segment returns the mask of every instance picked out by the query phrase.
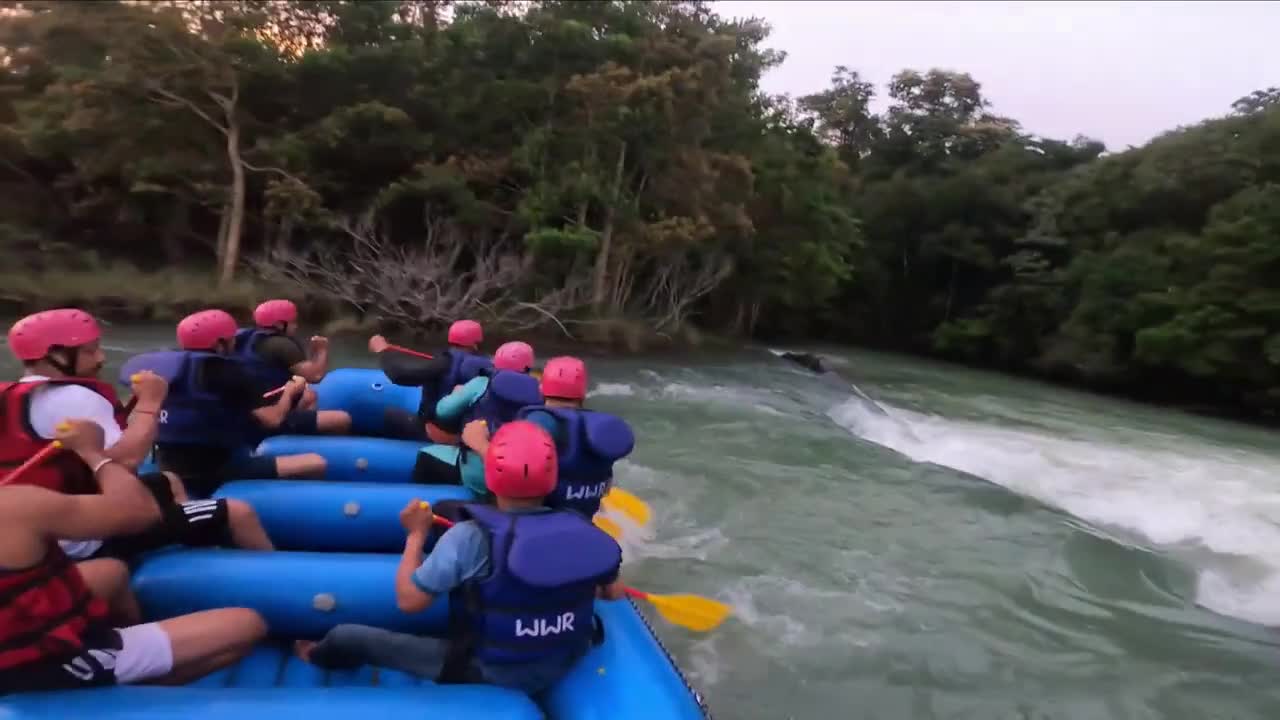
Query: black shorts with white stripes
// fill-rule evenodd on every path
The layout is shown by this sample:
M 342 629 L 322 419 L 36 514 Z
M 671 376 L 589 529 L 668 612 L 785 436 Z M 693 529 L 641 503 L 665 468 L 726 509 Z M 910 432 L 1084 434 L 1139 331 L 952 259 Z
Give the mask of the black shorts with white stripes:
M 91 557 L 112 557 L 128 562 L 147 552 L 171 545 L 195 547 L 231 544 L 227 500 L 196 500 L 183 503 L 175 502 L 170 491 L 167 478 L 159 473 L 140 477 L 154 495 L 161 510 L 162 519 L 155 525 L 140 533 L 107 539 Z

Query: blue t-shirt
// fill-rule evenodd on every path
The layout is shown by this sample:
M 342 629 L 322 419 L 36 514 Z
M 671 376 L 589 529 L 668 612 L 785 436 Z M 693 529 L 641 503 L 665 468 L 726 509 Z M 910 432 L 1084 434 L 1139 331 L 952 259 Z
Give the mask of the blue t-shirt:
M 559 430 L 559 424 L 555 416 L 546 411 L 541 410 L 529 411 L 524 419 L 541 427 L 545 430 L 555 439 Z
M 478 376 L 465 383 L 463 387 L 438 400 L 436 407 L 436 417 L 446 421 L 455 421 L 482 397 L 488 386 L 489 379 L 484 376 Z M 468 451 L 461 454 L 461 462 L 459 466 L 460 477 L 462 484 L 474 493 L 481 497 L 489 495 L 484 478 L 483 456 L 478 453 Z M 457 464 L 458 454 L 454 454 L 446 461 Z M 438 458 L 442 454 L 433 452 Z
M 456 524 L 442 535 L 432 551 L 412 576 L 414 584 L 422 591 L 432 595 L 445 595 L 468 580 L 485 578 L 491 571 L 489 547 L 485 533 L 475 521 L 465 521 Z M 590 641 L 585 641 L 580 652 L 530 663 L 494 665 L 476 662 L 487 683 L 531 693 L 539 692 L 563 677 L 590 647 Z M 548 512 L 549 508 L 541 507 L 515 512 Z

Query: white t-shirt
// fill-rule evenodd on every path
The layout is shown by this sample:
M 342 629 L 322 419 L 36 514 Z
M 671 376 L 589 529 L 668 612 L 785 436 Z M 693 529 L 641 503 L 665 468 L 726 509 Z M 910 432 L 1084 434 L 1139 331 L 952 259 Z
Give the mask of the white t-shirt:
M 119 441 L 123 434 L 123 430 L 116 420 L 114 407 L 106 398 L 91 389 L 77 385 L 62 385 L 40 388 L 32 394 L 30 402 L 30 420 L 32 428 L 39 437 L 50 439 L 55 437 L 57 425 L 65 419 L 80 418 L 92 420 L 102 428 L 104 435 L 104 446 L 109 448 Z M 30 375 L 22 377 L 19 382 L 47 380 L 45 376 Z
M 104 435 L 104 447 L 110 447 L 120 440 L 124 432 L 116 420 L 114 409 L 108 400 L 93 390 L 77 385 L 63 385 L 40 388 L 33 392 L 30 401 L 30 421 L 32 429 L 41 437 L 51 439 L 56 435 L 56 425 L 68 418 L 83 418 L 93 421 L 102 428 Z M 102 546 L 103 540 L 59 540 L 60 547 L 71 559 L 81 559 L 90 556 Z M 20 383 L 50 379 L 44 376 L 29 375 L 21 378 Z

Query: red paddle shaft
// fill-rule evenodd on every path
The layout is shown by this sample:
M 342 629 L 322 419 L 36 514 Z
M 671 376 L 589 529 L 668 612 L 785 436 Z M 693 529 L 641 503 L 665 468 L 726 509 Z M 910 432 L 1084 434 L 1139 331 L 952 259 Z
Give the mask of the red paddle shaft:
M 56 441 L 44 447 L 34 455 L 11 472 L 0 481 L 0 485 L 5 485 L 15 480 L 33 467 L 41 463 L 51 455 L 61 449 L 61 443 Z

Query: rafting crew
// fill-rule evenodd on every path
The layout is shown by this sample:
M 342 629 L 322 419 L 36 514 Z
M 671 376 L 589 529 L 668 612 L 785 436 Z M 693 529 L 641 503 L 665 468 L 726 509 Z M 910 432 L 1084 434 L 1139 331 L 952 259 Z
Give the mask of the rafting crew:
M 463 683 L 483 682 L 535 694 L 551 686 L 565 676 L 598 640 L 593 612 L 594 598 L 618 599 L 624 594 L 618 578 L 622 555 L 618 543 L 577 512 L 547 508 L 542 500 L 556 488 L 557 450 L 546 431 L 530 422 L 516 421 L 503 425 L 488 444 L 483 456 L 484 482 L 495 499 L 494 504 L 473 503 L 462 506 L 461 521 L 446 531 L 424 560 L 424 545 L 435 518 L 429 505 L 413 499 L 399 515 L 408 538 L 394 584 L 398 608 L 407 614 L 425 611 L 439 596 L 448 596 L 451 618 L 448 638 L 422 637 L 364 625 L 342 624 L 333 628 L 318 642 L 300 641 L 295 645 L 298 656 L 324 668 L 346 668 L 370 664 L 442 682 Z
M 421 388 L 421 397 L 416 415 L 401 408 L 387 408 L 385 412 L 386 435 L 398 439 L 416 440 L 442 444 L 456 444 L 460 441 L 457 432 L 447 432 L 436 423 L 436 408 L 439 400 L 477 376 L 481 371 L 491 369 L 492 363 L 489 358 L 481 354 L 480 347 L 483 341 L 483 328 L 479 322 L 467 318 L 451 323 L 447 335 L 447 347 L 429 359 L 413 357 L 397 352 L 387 352 L 390 345 L 382 335 L 374 335 L 368 341 L 368 350 L 378 355 L 382 370 L 393 383 L 401 386 Z
M 155 500 L 144 484 L 122 463 L 113 460 L 105 451 L 103 428 L 92 419 L 70 419 L 61 422 L 55 437 L 63 446 L 64 467 L 74 461 L 82 472 L 89 473 L 101 490 L 93 494 L 72 494 L 28 483 L 26 474 L 0 488 L 0 694 L 152 682 L 186 683 L 240 660 L 267 631 L 259 613 L 247 608 L 212 609 L 150 623 L 137 623 L 137 603 L 127 586 L 127 573 L 98 559 L 74 564 L 60 548 L 57 539 L 87 539 L 140 532 L 154 522 Z
M 105 457 L 134 471 L 145 459 L 159 432 L 160 412 L 170 390 L 164 378 L 150 372 L 138 372 L 132 383 L 134 394 L 131 411 L 122 406 L 112 385 L 97 378 L 106 359 L 101 347 L 101 331 L 94 317 L 78 309 L 56 309 L 29 315 L 14 324 L 8 334 L 10 350 L 24 366 L 24 375 L 16 382 L 0 383 L 3 413 L 0 441 L 3 447 L 1 463 L 11 470 L 34 455 L 54 439 L 57 424 L 70 417 L 87 418 L 98 425 L 104 437 Z M 181 475 L 169 471 L 141 475 L 140 480 L 153 498 L 152 522 L 138 533 L 61 540 L 61 547 L 72 559 L 111 558 L 130 562 L 142 554 L 168 545 L 209 546 L 222 545 L 271 551 L 272 546 L 252 507 L 240 500 L 192 501 Z M 99 491 L 91 473 L 71 456 L 55 457 L 26 471 L 24 482 L 72 494 L 91 494 Z
M 420 451 L 414 471 L 414 481 L 429 484 L 445 483 L 462 484 L 481 498 L 487 495 L 483 458 L 488 442 L 488 428 L 497 429 L 503 424 L 515 419 L 520 409 L 528 405 L 541 403 L 538 381 L 530 375 L 536 358 L 533 348 L 527 343 L 516 341 L 503 344 L 494 352 L 491 369 L 481 371 L 478 375 L 440 399 L 436 406 L 435 423 L 447 431 L 459 433 L 461 442 L 455 445 L 434 444 L 425 447 Z
M 240 659 L 266 631 L 258 613 L 240 608 L 212 610 L 140 625 L 137 602 L 128 588 L 128 569 L 119 559 L 101 558 L 75 562 L 63 548 L 153 534 L 161 527 L 175 542 L 227 530 L 231 516 L 225 502 L 198 517 L 174 511 L 174 495 L 185 491 L 173 475 L 136 476 L 133 470 L 145 456 L 166 389 L 163 379 L 143 373 L 135 385 L 136 408 L 126 414 L 110 385 L 95 378 L 104 361 L 98 324 L 90 314 L 72 308 L 36 313 L 17 322 L 9 332 L 9 345 L 26 370 L 22 380 L 2 384 L 3 408 L 0 441 L 7 480 L 0 488 L 0 693 L 124 684 L 156 680 L 187 682 Z M 53 439 L 62 445 L 40 461 Z M 20 474 L 12 473 L 33 459 Z
M 284 299 L 272 299 L 259 304 L 253 312 L 254 327 L 237 330 L 234 340 L 234 352 L 245 361 L 245 366 L 260 384 L 269 388 L 278 388 L 294 377 L 300 377 L 307 383 L 314 384 L 322 381 L 328 370 L 328 338 L 321 336 L 311 336 L 308 349 L 304 350 L 298 338 L 298 311 L 294 302 Z M 344 434 L 350 431 L 352 422 L 350 415 L 344 411 L 316 411 L 317 397 L 310 387 L 304 389 L 282 422 L 272 430 L 278 434 Z
M 252 454 L 258 443 L 281 427 L 306 387 L 305 379 L 295 376 L 273 395 L 266 379 L 254 375 L 234 349 L 237 325 L 232 315 L 213 308 L 188 315 L 176 327 L 179 349 L 155 351 L 135 356 L 125 363 L 122 376 L 145 368 L 166 377 L 171 387 L 162 407 L 162 420 L 156 439 L 156 457 L 161 469 L 175 471 L 202 496 L 210 495 L 225 481 L 240 478 L 264 479 L 322 477 L 327 466 L 323 457 L 316 453 L 282 456 L 264 456 Z

